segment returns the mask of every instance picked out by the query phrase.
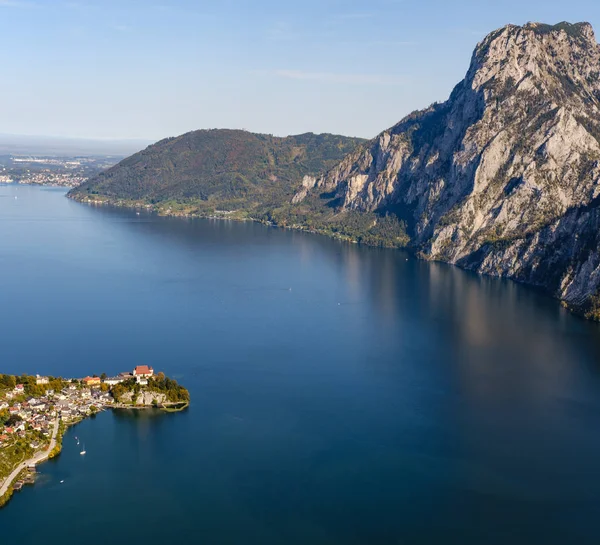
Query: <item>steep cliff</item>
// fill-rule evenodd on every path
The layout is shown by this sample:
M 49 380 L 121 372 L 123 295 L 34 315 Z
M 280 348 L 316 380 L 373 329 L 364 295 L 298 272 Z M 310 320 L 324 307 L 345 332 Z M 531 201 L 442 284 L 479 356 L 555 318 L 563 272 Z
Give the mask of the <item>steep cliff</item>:
M 530 23 L 524 26 L 509 25 L 490 34 L 476 47 L 467 75 L 445 102 L 414 113 L 347 156 L 324 176 L 304 179 L 303 186 L 293 199 L 296 204 L 313 195 L 332 195 L 338 211 L 392 212 L 407 223 L 412 247 L 428 259 L 445 261 L 483 273 L 508 277 L 542 287 L 590 317 L 598 317 L 597 296 L 600 285 L 600 114 L 600 48 L 588 23 L 549 25 Z

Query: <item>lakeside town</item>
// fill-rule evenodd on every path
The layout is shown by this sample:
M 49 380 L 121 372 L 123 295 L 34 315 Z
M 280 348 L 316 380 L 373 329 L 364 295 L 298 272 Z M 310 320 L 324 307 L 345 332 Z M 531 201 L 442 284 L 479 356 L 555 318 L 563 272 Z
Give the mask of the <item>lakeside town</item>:
M 22 172 L 17 176 L 14 174 L 0 174 L 0 184 L 13 184 L 11 183 L 38 185 L 43 185 L 63 187 L 76 187 L 86 181 L 89 178 L 75 173 L 67 173 L 53 172 L 47 169 L 32 172 L 30 171 Z
M 108 408 L 134 409 L 157 408 L 176 410 L 186 407 L 189 402 L 189 392 L 174 380 L 168 378 L 161 372 L 155 374 L 152 367 L 140 364 L 131 371 L 110 377 L 105 374 L 66 379 L 48 376 L 0 375 L 0 507 L 8 500 L 13 490 L 18 490 L 25 484 L 34 483 L 35 465 L 58 454 L 62 434 L 67 427 Z
M 97 156 L 91 157 L 69 156 L 64 157 L 29 155 L 0 155 L 0 184 L 26 184 L 50 186 L 75 187 L 81 184 L 100 172 L 116 164 L 122 158 L 118 156 Z

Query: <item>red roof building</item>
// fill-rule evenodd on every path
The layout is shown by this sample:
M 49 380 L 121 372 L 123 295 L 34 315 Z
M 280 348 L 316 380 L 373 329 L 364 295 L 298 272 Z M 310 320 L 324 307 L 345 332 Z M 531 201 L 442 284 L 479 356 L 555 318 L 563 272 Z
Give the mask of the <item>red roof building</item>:
M 153 376 L 154 370 L 153 372 L 153 368 L 146 365 L 139 365 L 141 366 L 136 366 L 133 371 L 133 375 L 136 376 L 145 377 L 149 377 Z
M 101 379 L 98 377 L 88 377 L 90 376 L 83 378 L 83 383 L 89 386 L 90 385 L 102 384 L 101 383 Z

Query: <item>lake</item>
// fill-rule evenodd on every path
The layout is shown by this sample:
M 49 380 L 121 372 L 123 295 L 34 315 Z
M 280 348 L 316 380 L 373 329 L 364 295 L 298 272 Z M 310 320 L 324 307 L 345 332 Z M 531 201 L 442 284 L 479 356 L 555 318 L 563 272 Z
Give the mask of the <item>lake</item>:
M 162 218 L 143 213 L 88 206 L 65 199 L 64 190 L 11 185 L 0 187 L 0 372 L 81 376 L 105 372 L 111 375 L 144 363 L 175 377 L 191 391 L 192 403 L 186 413 L 106 412 L 69 430 L 61 457 L 40 466 L 40 482 L 18 493 L 0 513 L 1 543 L 87 544 L 122 542 L 148 545 L 173 543 L 357 545 L 402 544 L 596 544 L 600 542 L 600 327 L 569 314 L 555 300 L 513 282 L 481 277 L 449 266 L 418 261 L 404 252 L 362 247 L 311 235 L 248 223 Z M 86 443 L 87 456 L 80 457 L 75 435 Z

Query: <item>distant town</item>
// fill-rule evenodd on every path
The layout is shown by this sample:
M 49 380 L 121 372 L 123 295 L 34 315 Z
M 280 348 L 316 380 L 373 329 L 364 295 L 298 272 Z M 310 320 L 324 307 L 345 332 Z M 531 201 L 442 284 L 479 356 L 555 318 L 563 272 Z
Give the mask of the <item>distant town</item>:
M 154 369 L 146 365 L 138 365 L 132 371 L 109 377 L 105 374 L 68 379 L 45 376 L 12 375 L 0 374 L 0 507 L 6 502 L 14 490 L 18 490 L 25 484 L 34 482 L 35 465 L 60 453 L 62 434 L 67 427 L 108 408 L 136 409 L 151 408 L 160 408 L 171 411 L 186 408 L 189 402 L 189 392 L 174 380 L 168 378 L 161 372 L 155 374 Z
M 38 156 L 32 155 L 0 155 L 0 184 L 10 184 L 14 183 L 69 187 L 76 187 L 102 171 L 115 165 L 121 158 L 120 156 L 72 157 Z

